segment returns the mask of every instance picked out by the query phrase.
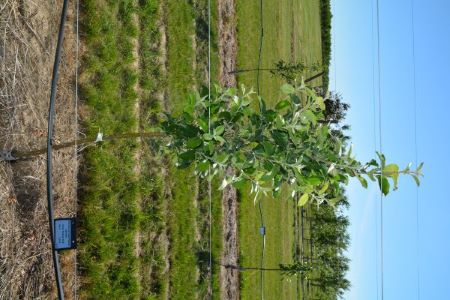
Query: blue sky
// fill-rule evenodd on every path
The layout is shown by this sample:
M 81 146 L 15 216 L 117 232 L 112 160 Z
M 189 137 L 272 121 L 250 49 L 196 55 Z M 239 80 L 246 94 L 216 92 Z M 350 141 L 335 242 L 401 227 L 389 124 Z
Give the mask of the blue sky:
M 450 1 L 444 0 L 419 1 L 414 2 L 417 99 L 417 129 L 418 159 L 425 162 L 423 183 L 418 190 L 419 200 L 419 244 L 417 240 L 417 225 L 416 186 L 410 178 L 401 178 L 399 190 L 383 198 L 384 228 L 384 300 L 418 299 L 418 286 L 420 286 L 420 299 L 450 299 L 450 197 L 446 188 L 450 185 L 450 177 L 446 174 L 450 167 L 450 124 L 447 120 L 450 107 L 447 90 L 450 68 L 450 18 L 447 13 L 450 9 Z M 333 0 L 333 39 L 335 52 L 330 75 L 330 89 L 339 91 L 351 106 L 347 121 L 352 127 L 351 133 L 356 156 L 364 161 L 374 156 L 375 149 L 379 149 L 378 127 L 380 119 L 377 94 L 378 82 L 377 68 L 375 63 L 375 110 L 374 105 L 373 54 L 377 60 L 376 43 L 373 39 L 372 14 L 372 0 L 353 0 L 339 1 Z M 381 92 L 381 105 L 382 147 L 389 161 L 398 163 L 402 166 L 415 161 L 414 142 L 414 111 L 411 0 L 380 0 Z M 352 260 L 349 278 L 352 282 L 352 289 L 346 295 L 345 299 L 381 299 L 380 234 L 380 198 L 378 188 L 373 186 L 366 190 L 355 182 L 347 189 L 352 206 L 349 212 L 351 223 L 350 233 L 352 241 L 349 254 Z

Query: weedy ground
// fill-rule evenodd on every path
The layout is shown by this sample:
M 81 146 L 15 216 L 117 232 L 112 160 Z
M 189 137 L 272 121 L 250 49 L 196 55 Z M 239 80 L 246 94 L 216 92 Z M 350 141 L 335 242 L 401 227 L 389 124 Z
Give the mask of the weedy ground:
M 177 170 L 166 156 L 160 153 L 154 141 L 122 141 L 88 149 L 84 155 L 82 174 L 81 213 L 82 218 L 80 252 L 82 276 L 82 291 L 87 298 L 106 294 L 116 298 L 131 295 L 138 298 L 170 298 L 179 299 L 204 298 L 208 291 L 209 242 L 207 185 L 195 177 L 191 170 Z M 83 8 L 83 35 L 86 48 L 81 86 L 86 113 L 83 124 L 91 135 L 101 130 L 104 134 L 134 130 L 156 130 L 162 111 L 182 112 L 187 94 L 206 84 L 207 60 L 207 1 L 173 1 L 142 0 L 138 1 L 85 1 Z M 220 251 L 220 196 L 215 192 L 213 202 L 213 256 L 216 261 Z M 216 55 L 212 62 L 212 75 L 217 74 Z M 214 290 L 218 289 L 217 273 L 215 271 Z M 218 47 L 213 45 L 213 56 Z
M 42 148 L 46 143 L 48 106 L 50 91 L 50 84 L 59 19 L 62 3 L 54 5 L 47 1 L 36 2 L 28 1 L 11 0 L 2 2 L 0 9 L 0 149 L 25 151 L 31 149 Z M 44 156 L 15 163 L 0 162 L 0 299 L 23 299 L 49 298 L 54 291 L 53 271 L 48 227 L 46 193 L 46 166 Z M 62 55 L 56 102 L 56 120 L 54 136 L 55 144 L 75 138 L 77 118 L 75 111 L 74 85 L 76 48 L 74 3 L 70 2 L 68 11 L 64 50 Z M 73 148 L 56 153 L 53 157 L 54 175 L 55 217 L 76 215 L 77 159 Z M 75 251 L 63 253 L 61 260 L 64 271 L 64 286 L 69 299 L 74 293 L 76 286 Z

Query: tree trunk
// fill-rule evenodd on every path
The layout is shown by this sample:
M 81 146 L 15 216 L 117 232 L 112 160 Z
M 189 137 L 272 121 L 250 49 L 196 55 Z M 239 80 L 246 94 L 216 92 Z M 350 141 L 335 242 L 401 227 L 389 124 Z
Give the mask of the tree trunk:
M 325 73 L 325 71 L 322 71 L 322 72 L 315 75 L 305 80 L 305 83 L 307 83 L 324 75 Z
M 131 133 L 116 134 L 108 136 L 103 137 L 101 141 L 109 141 L 123 139 L 146 138 L 161 138 L 167 136 L 161 132 L 129 132 Z M 13 160 L 19 160 L 28 159 L 40 155 L 47 153 L 47 147 L 43 148 L 29 151 L 12 151 Z M 76 145 L 80 145 L 97 142 L 97 137 L 88 137 L 80 139 L 55 145 L 52 146 L 53 150 L 58 150 L 71 147 Z

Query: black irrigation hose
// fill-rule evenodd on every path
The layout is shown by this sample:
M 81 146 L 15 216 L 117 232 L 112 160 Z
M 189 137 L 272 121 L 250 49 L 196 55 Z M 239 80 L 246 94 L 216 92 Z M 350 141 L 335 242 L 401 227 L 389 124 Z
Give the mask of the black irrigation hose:
M 260 220 L 261 225 L 260 226 L 261 230 L 263 230 L 262 235 L 262 247 L 260 265 L 260 276 L 261 288 L 260 286 L 261 292 L 260 290 L 261 295 L 261 299 L 264 299 L 264 267 L 265 247 L 265 228 L 263 216 L 262 212 L 262 208 L 261 199 L 258 203 L 259 208 Z
M 52 178 L 52 155 L 53 133 L 55 109 L 55 102 L 58 78 L 58 73 L 61 56 L 62 45 L 64 36 L 64 30 L 67 12 L 68 0 L 64 0 L 61 16 L 56 51 L 52 77 L 51 90 L 48 119 L 47 151 L 47 196 L 48 210 L 49 226 L 52 250 L 53 261 L 58 298 L 60 300 L 64 299 L 64 292 L 62 282 L 58 253 L 55 248 L 54 231 L 54 220 L 53 201 Z
M 260 227 L 263 232 L 261 232 L 262 236 L 262 247 L 261 251 L 260 272 L 260 289 L 261 299 L 264 300 L 264 273 L 263 269 L 264 265 L 265 249 L 265 231 L 261 200 L 258 202 L 259 206 L 260 220 L 261 225 Z M 263 16 L 263 0 L 260 0 L 260 41 L 258 57 L 257 74 L 257 92 L 260 96 L 260 83 L 261 63 L 262 57 L 263 39 L 264 35 Z
M 263 40 L 264 35 L 263 18 L 263 0 L 260 0 L 260 42 L 258 58 L 257 78 L 257 88 L 258 96 L 260 93 L 260 76 L 261 60 L 262 56 Z

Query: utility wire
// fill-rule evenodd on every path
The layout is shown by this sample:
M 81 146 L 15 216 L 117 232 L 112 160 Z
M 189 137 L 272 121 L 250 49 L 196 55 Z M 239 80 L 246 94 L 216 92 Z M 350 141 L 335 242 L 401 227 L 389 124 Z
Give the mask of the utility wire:
M 381 86 L 381 71 L 380 38 L 380 15 L 379 0 L 376 0 L 377 37 L 377 48 L 378 80 L 378 99 L 379 121 L 379 143 L 380 155 L 383 155 L 382 140 L 382 109 Z M 380 209 L 381 219 L 380 229 L 381 259 L 381 299 L 384 300 L 384 235 L 383 204 L 383 170 L 381 167 L 380 190 Z
M 372 26 L 371 30 L 372 40 L 372 53 L 371 51 L 372 57 L 372 91 L 373 113 L 373 145 L 374 151 L 375 153 L 377 148 L 376 127 L 377 129 L 376 122 L 376 103 L 375 80 L 375 37 L 374 6 L 374 0 L 371 0 L 371 16 Z M 379 299 L 379 280 L 378 267 L 379 265 L 378 260 L 379 256 L 378 239 L 379 232 L 378 215 L 378 204 L 375 200 L 375 234 L 375 269 L 376 291 L 376 299 Z
M 418 153 L 417 130 L 417 107 L 416 70 L 416 65 L 415 42 L 415 12 L 414 7 L 415 1 L 411 0 L 411 18 L 412 40 L 412 53 L 413 75 L 413 95 L 414 117 L 414 150 L 415 164 L 417 168 L 418 162 Z M 417 299 L 420 299 L 420 249 L 419 251 L 420 243 L 420 234 L 419 230 L 420 226 L 419 217 L 419 190 L 416 185 L 416 195 L 415 193 L 416 201 L 416 243 L 417 245 L 416 254 L 417 270 L 416 268 L 417 282 Z
M 64 35 L 64 30 L 67 12 L 68 0 L 64 0 L 61 16 L 56 51 L 52 75 L 51 88 L 50 102 L 49 106 L 48 123 L 47 148 L 47 194 L 48 214 L 52 254 L 55 277 L 57 288 L 58 299 L 64 299 L 64 294 L 61 276 L 58 253 L 55 247 L 54 226 L 53 194 L 52 183 L 53 182 L 52 175 L 52 156 L 53 132 L 55 113 L 55 105 L 58 77 L 59 66 L 61 58 L 62 47 Z

